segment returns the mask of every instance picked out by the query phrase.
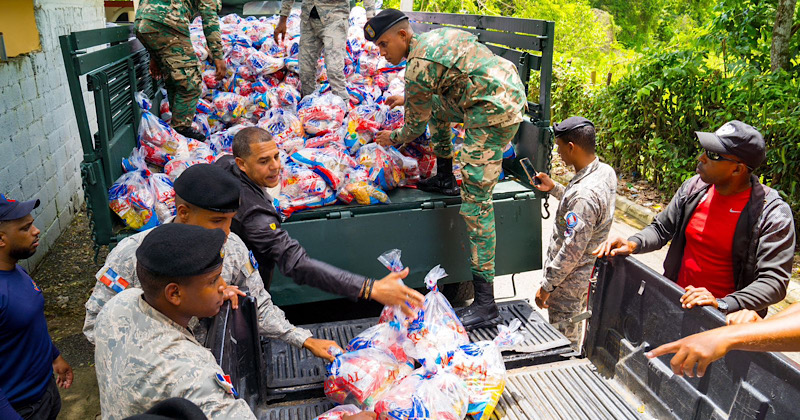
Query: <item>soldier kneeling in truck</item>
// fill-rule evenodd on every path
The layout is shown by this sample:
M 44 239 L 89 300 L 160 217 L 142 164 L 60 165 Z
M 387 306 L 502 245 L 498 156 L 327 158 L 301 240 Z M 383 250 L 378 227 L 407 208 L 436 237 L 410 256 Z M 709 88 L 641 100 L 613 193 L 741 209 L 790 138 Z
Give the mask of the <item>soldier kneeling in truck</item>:
M 188 168 L 175 180 L 177 215 L 167 223 L 196 225 L 210 229 L 220 229 L 228 235 L 223 249 L 224 253 L 221 276 L 232 288 L 228 291 L 229 297 L 236 299 L 237 288 L 247 288 L 257 303 L 259 333 L 264 336 L 285 341 L 295 347 L 308 349 L 316 356 L 331 360 L 332 356 L 327 352 L 330 346 L 338 346 L 332 341 L 313 338 L 310 331 L 293 326 L 286 318 L 282 310 L 273 304 L 270 294 L 264 289 L 261 276 L 252 263 L 252 255 L 239 237 L 230 231 L 231 221 L 239 206 L 240 195 L 239 180 L 220 168 L 210 164 L 198 164 Z M 109 254 L 104 265 L 97 274 L 97 282 L 90 297 L 86 303 L 86 317 L 83 331 L 89 341 L 95 344 L 95 324 L 101 309 L 118 293 L 129 288 L 139 288 L 141 283 L 136 268 L 138 249 L 152 230 L 148 230 L 124 239 Z M 197 340 L 203 343 L 206 331 L 205 322 L 193 323 L 191 328 Z
M 429 126 L 437 157 L 437 175 L 418 184 L 419 189 L 457 195 L 458 190 L 452 171 L 453 150 L 450 138 L 450 122 L 462 122 L 466 130 L 463 148 L 458 158 L 462 168 L 461 205 L 460 212 L 466 223 L 470 242 L 471 265 L 475 297 L 473 304 L 457 312 L 464 326 L 470 329 L 494 325 L 501 319 L 494 298 L 495 254 L 496 238 L 492 193 L 501 173 L 502 150 L 514 138 L 523 119 L 523 112 L 527 104 L 525 90 L 516 68 L 511 62 L 495 55 L 472 34 L 454 28 L 442 28 L 419 34 L 413 32 L 407 16 L 398 10 L 386 9 L 368 21 L 364 28 L 366 39 L 376 44 L 387 61 L 395 65 L 407 58 L 405 78 L 405 99 L 395 97 L 392 104 L 397 105 L 403 102 L 405 106 L 405 125 L 399 130 L 378 132 L 375 141 L 383 146 L 398 145 L 413 141 Z
M 775 190 L 761 184 L 753 172 L 766 158 L 764 138 L 750 125 L 734 120 L 725 124 L 714 133 L 696 132 L 696 136 L 704 152 L 698 158 L 697 175 L 683 183 L 666 209 L 657 216 L 650 226 L 626 240 L 620 237 L 610 238 L 593 251 L 596 256 L 620 256 L 657 250 L 672 241 L 664 263 L 664 275 L 687 290 L 680 300 L 683 307 L 712 306 L 727 315 L 729 324 L 743 320 L 737 312 L 743 309 L 754 310 L 764 317 L 769 306 L 784 299 L 791 274 L 795 244 L 795 231 L 791 209 Z
M 402 284 L 399 280 L 407 276 L 408 268 L 399 273 L 392 273 L 378 281 L 346 271 L 309 257 L 304 248 L 281 227 L 281 219 L 266 188 L 272 188 L 278 185 L 282 168 L 279 149 L 269 132 L 257 127 L 247 127 L 238 132 L 234 138 L 233 155 L 220 158 L 215 164 L 232 173 L 241 182 L 241 203 L 231 225 L 232 231 L 239 235 L 253 254 L 265 286 L 268 291 L 276 265 L 282 274 L 293 279 L 296 283 L 309 285 L 331 293 L 355 299 L 373 300 L 386 305 L 400 305 L 409 316 L 413 314 L 412 307 L 421 307 L 424 297 L 418 292 Z

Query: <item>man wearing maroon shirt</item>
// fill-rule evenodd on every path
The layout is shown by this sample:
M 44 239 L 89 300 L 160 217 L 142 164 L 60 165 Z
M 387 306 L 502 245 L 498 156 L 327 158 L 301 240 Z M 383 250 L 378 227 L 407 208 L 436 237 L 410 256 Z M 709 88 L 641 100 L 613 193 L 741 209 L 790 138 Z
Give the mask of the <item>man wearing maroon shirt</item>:
M 593 252 L 597 257 L 626 255 L 657 250 L 672 241 L 664 263 L 665 276 L 684 287 L 686 292 L 680 300 L 684 308 L 711 305 L 726 314 L 729 323 L 748 322 L 754 311 L 763 317 L 769 306 L 784 299 L 791 272 L 795 243 L 794 224 L 791 209 L 780 197 L 778 192 L 762 184 L 751 172 L 765 161 L 765 144 L 762 136 L 755 128 L 735 120 L 725 124 L 713 133 L 695 132 L 704 153 L 698 157 L 697 174 L 682 185 L 666 209 L 656 217 L 652 224 L 630 238 L 610 238 Z

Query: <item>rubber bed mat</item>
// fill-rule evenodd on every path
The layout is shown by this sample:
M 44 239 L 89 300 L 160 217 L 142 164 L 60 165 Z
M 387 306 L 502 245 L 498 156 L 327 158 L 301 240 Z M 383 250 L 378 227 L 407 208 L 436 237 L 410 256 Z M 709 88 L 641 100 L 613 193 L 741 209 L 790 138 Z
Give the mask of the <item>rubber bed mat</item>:
M 557 360 L 560 354 L 570 352 L 569 341 L 535 311 L 528 302 L 518 300 L 498 304 L 504 325 L 517 318 L 524 322 L 520 329 L 526 340 L 511 352 L 503 352 L 507 368 L 512 368 Z M 302 391 L 320 388 L 324 379 L 325 367 L 322 360 L 313 356 L 308 350 L 295 348 L 282 341 L 268 340 L 265 344 L 264 354 L 267 373 L 267 386 L 272 394 Z M 365 329 L 376 324 L 378 317 L 355 320 L 304 325 L 302 327 L 310 330 L 315 338 L 326 339 L 335 341 L 344 347 L 354 337 Z M 474 330 L 469 333 L 471 341 L 490 340 L 497 334 L 497 327 Z
M 633 407 L 640 407 L 641 403 L 632 397 L 624 397 L 628 393 L 617 389 L 599 375 L 587 359 L 577 359 L 538 366 L 509 370 L 505 390 L 490 420 L 557 420 L 590 419 L 594 420 L 609 419 L 640 419 L 651 416 L 635 411 Z M 282 406 L 272 406 L 259 416 L 259 420 L 281 420 L 312 419 L 333 407 L 332 403 L 324 399 L 317 399 L 292 403 Z

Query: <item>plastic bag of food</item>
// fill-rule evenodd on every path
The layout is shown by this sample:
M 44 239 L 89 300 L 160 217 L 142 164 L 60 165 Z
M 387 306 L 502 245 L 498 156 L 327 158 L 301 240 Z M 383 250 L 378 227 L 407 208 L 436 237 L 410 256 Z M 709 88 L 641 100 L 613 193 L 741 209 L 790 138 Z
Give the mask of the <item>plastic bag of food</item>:
M 266 75 L 274 73 L 280 70 L 284 67 L 284 59 L 281 57 L 275 57 L 260 51 L 256 51 L 247 56 L 246 63 L 253 75 Z
M 287 138 L 280 138 L 276 139 L 277 146 L 284 152 L 289 155 L 290 155 L 304 148 L 305 140 L 303 137 L 291 137 Z
M 466 384 L 458 377 L 451 373 L 441 370 L 432 363 L 414 371 L 411 375 L 407 376 L 389 390 L 374 406 L 379 419 L 408 420 L 455 420 L 464 419 L 467 413 L 469 397 Z
M 290 217 L 293 213 L 304 210 L 319 207 L 330 204 L 336 201 L 336 197 L 334 193 L 320 176 L 304 165 L 299 165 L 290 161 L 285 164 L 283 172 L 281 193 L 278 198 L 278 210 L 284 218 Z
M 242 116 L 246 113 L 247 100 L 242 96 L 233 92 L 215 91 L 213 102 L 216 117 L 223 121 L 228 122 Z
M 380 323 L 365 330 L 352 339 L 346 347 L 347 352 L 368 348 L 377 348 L 392 354 L 397 361 L 402 363 L 409 362 L 409 358 L 406 353 L 405 347 L 408 346 L 407 330 L 405 326 L 395 321 Z
M 340 129 L 335 132 L 330 132 L 323 135 L 315 137 L 309 137 L 305 142 L 305 148 L 316 148 L 335 147 L 342 150 L 346 150 L 343 139 L 345 134 L 344 127 L 340 127 Z
M 350 203 L 354 200 L 359 204 L 364 205 L 368 205 L 384 203 L 390 202 L 387 194 L 373 183 L 368 169 L 360 165 L 355 168 L 347 172 L 344 189 L 338 193 L 338 198 L 345 203 Z
M 355 167 L 356 163 L 350 156 L 332 147 L 326 148 L 305 148 L 298 151 L 291 155 L 290 159 L 298 164 L 304 165 L 308 167 L 322 178 L 334 191 L 338 191 L 342 187 L 345 180 L 345 175 L 347 170 Z
M 242 129 L 253 125 L 245 124 L 238 124 L 211 135 L 206 141 L 207 144 L 214 155 L 228 154 L 232 154 L 233 137 Z
M 142 171 L 125 172 L 109 189 L 109 207 L 131 228 L 137 230 L 145 230 L 158 225 L 158 218 L 153 216 L 155 200 L 149 181 L 143 176 Z
M 391 386 L 411 372 L 413 368 L 408 364 L 398 362 L 390 353 L 374 347 L 370 347 L 350 352 L 342 353 L 338 350 L 334 352 L 335 360 L 327 366 L 324 384 L 325 395 L 331 400 L 340 404 L 354 404 L 363 408 L 371 408 Z
M 155 173 L 148 178 L 152 191 L 155 197 L 155 202 L 154 207 L 159 223 L 165 223 L 169 217 L 176 215 L 175 193 L 172 180 L 165 173 Z
M 493 341 L 482 341 L 470 343 L 457 348 L 447 362 L 445 370 L 461 378 L 466 384 L 469 391 L 469 401 L 468 414 L 477 420 L 489 420 L 504 390 L 506 375 L 506 371 L 501 351 L 504 347 L 512 347 L 524 340 L 518 330 L 521 325 L 520 319 L 514 319 L 509 326 L 501 325 L 497 326 L 500 331 Z
M 404 326 L 408 325 L 409 320 L 398 305 L 392 306 L 384 306 L 379 318 L 378 324 L 394 322 Z M 392 249 L 381 254 L 377 260 L 392 272 L 400 272 L 405 268 L 401 260 L 402 252 L 398 249 Z M 409 345 L 409 343 L 403 342 L 403 345 Z
M 376 133 L 380 130 L 382 125 L 386 118 L 388 107 L 381 105 L 371 104 L 360 105 L 352 109 L 348 115 L 345 125 L 347 128 L 347 134 L 344 140 L 350 154 L 354 154 L 364 145 L 372 141 Z
M 351 404 L 337 406 L 313 419 L 316 420 L 342 420 L 345 415 L 352 415 L 360 413 L 362 410 L 356 406 Z
M 301 101 L 298 108 L 298 115 L 302 122 L 306 133 L 316 136 L 321 135 L 338 130 L 341 126 L 344 119 L 346 106 L 341 98 L 331 93 L 327 93 L 319 95 L 313 94 L 308 96 Z
M 400 186 L 414 185 L 420 180 L 420 169 L 417 160 L 402 154 L 393 146 L 385 150 L 392 158 L 396 167 L 401 171 L 402 176 L 398 184 Z
M 299 118 L 293 112 L 278 108 L 272 108 L 258 121 L 257 126 L 269 132 L 278 144 L 289 138 L 296 137 L 302 137 L 304 134 L 303 126 Z
M 393 130 L 402 128 L 404 124 L 404 107 L 397 107 L 386 112 L 386 116 L 381 127 L 381 130 Z
M 145 153 L 145 159 L 154 165 L 163 166 L 177 154 L 187 150 L 187 140 L 181 135 L 176 132 L 167 124 L 148 111 L 143 111 L 138 134 L 138 140 Z
M 357 163 L 369 169 L 371 181 L 385 190 L 389 190 L 398 186 L 401 180 L 402 175 L 402 171 L 397 168 L 392 157 L 387 153 L 385 149 L 376 143 L 369 143 L 360 148 L 357 155 Z
M 278 107 L 287 108 L 293 111 L 296 110 L 301 98 L 300 94 L 294 86 L 286 83 L 281 83 L 273 90 L 274 94 L 274 102 L 270 104 L 273 107 Z
M 434 360 L 442 357 L 459 346 L 470 343 L 465 329 L 447 299 L 439 292 L 437 282 L 448 275 L 438 264 L 425 276 L 425 283 L 430 292 L 425 295 L 423 307 L 418 313 L 416 319 L 412 321 L 408 328 L 408 336 L 414 344 L 414 350 L 408 355 L 420 361 L 430 358 Z

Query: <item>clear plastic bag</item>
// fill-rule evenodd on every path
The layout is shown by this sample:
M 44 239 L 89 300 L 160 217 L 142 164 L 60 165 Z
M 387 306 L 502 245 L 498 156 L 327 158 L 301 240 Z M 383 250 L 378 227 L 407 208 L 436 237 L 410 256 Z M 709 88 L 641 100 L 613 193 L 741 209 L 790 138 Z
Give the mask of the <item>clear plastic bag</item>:
M 133 171 L 125 173 L 119 177 L 109 190 L 109 207 L 131 228 L 137 230 L 144 230 L 158 225 L 158 220 L 154 215 L 155 198 L 152 191 L 149 181 L 143 176 L 142 171 Z
M 176 216 L 175 193 L 172 180 L 165 173 L 155 173 L 148 178 L 152 191 L 155 197 L 155 210 L 159 223 L 165 223 L 170 216 Z
M 325 93 L 320 95 L 310 95 L 303 99 L 299 105 L 298 110 L 298 115 L 303 123 L 303 127 L 308 134 L 316 136 L 321 135 L 338 130 L 341 126 L 344 119 L 346 106 L 341 98 L 331 93 Z
M 360 333 L 350 341 L 346 348 L 347 352 L 368 348 L 377 348 L 392 354 L 397 361 L 403 363 L 411 361 L 406 353 L 406 349 L 410 344 L 406 335 L 407 331 L 406 327 L 400 323 L 393 321 L 392 322 L 380 323 L 365 330 Z
M 467 413 L 469 397 L 466 384 L 459 378 L 451 373 L 438 369 L 434 363 L 414 371 L 411 375 L 407 376 L 388 391 L 374 406 L 379 419 L 406 420 L 457 420 L 464 419 Z
M 297 164 L 293 162 L 289 162 L 284 165 L 281 193 L 278 198 L 278 210 L 284 218 L 288 218 L 295 212 L 331 204 L 336 201 L 335 194 L 321 177 L 306 166 Z
M 375 135 L 380 129 L 386 118 L 388 107 L 375 104 L 369 105 L 359 105 L 349 112 L 345 125 L 347 128 L 347 134 L 345 137 L 345 144 L 350 154 L 354 154 L 364 145 L 372 141 Z
M 289 138 L 296 137 L 302 137 L 304 134 L 303 126 L 299 118 L 293 112 L 278 108 L 272 108 L 258 121 L 257 126 L 269 132 L 278 144 Z
M 342 187 L 345 180 L 346 171 L 355 167 L 356 163 L 350 156 L 334 148 L 329 147 L 320 149 L 314 148 L 308 148 L 302 149 L 291 155 L 290 159 L 298 164 L 304 165 L 308 167 L 322 178 L 334 191 L 338 191 Z
M 360 413 L 362 410 L 356 406 L 352 404 L 338 406 L 324 413 L 319 416 L 314 418 L 314 420 L 342 420 L 345 415 L 352 415 Z
M 390 353 L 374 347 L 370 347 L 336 355 L 335 360 L 327 366 L 324 388 L 325 394 L 329 399 L 340 404 L 353 404 L 366 409 L 371 408 L 393 384 L 410 373 L 412 369 L 409 364 L 399 362 Z
M 370 170 L 370 177 L 373 182 L 384 190 L 388 190 L 396 188 L 399 184 L 402 178 L 402 171 L 395 166 L 394 159 L 389 155 L 385 149 L 376 143 L 369 143 L 360 148 L 357 155 L 357 163 Z
M 247 101 L 243 96 L 232 92 L 217 91 L 214 95 L 213 103 L 216 117 L 223 121 L 227 122 L 240 117 L 246 113 Z
M 447 299 L 439 292 L 437 284 L 440 279 L 447 276 L 446 271 L 437 265 L 425 276 L 425 283 L 430 292 L 425 295 L 423 307 L 418 313 L 416 319 L 412 321 L 408 328 L 408 336 L 414 344 L 414 350 L 408 355 L 420 361 L 428 359 L 434 360 L 443 358 L 449 352 L 454 350 L 459 346 L 470 343 L 465 329 Z
M 143 111 L 139 128 L 138 139 L 145 152 L 145 159 L 154 165 L 163 166 L 176 155 L 182 152 L 188 151 L 187 140 L 181 135 L 176 132 L 167 124 L 148 111 Z
M 401 186 L 414 185 L 420 180 L 420 169 L 417 160 L 404 155 L 392 146 L 385 150 L 392 158 L 396 168 L 398 168 L 402 174 L 402 175 L 397 185 Z
M 247 57 L 246 62 L 253 75 L 266 75 L 274 73 L 280 70 L 284 67 L 284 57 L 275 57 L 260 51 L 254 51 Z
M 522 324 L 518 319 L 514 319 L 509 326 L 501 325 L 497 326 L 500 331 L 493 341 L 482 341 L 470 343 L 462 346 L 455 350 L 447 362 L 446 371 L 454 374 L 465 382 L 469 391 L 469 403 L 468 414 L 477 420 L 489 420 L 504 390 L 506 378 L 506 371 L 501 351 L 503 348 L 515 346 L 525 338 L 517 331 Z
M 358 204 L 365 205 L 371 205 L 375 204 L 388 203 L 389 199 L 386 193 L 373 183 L 370 177 L 369 170 L 360 165 L 347 172 L 344 189 L 338 193 L 338 198 L 345 203 L 351 203 L 354 199 Z

